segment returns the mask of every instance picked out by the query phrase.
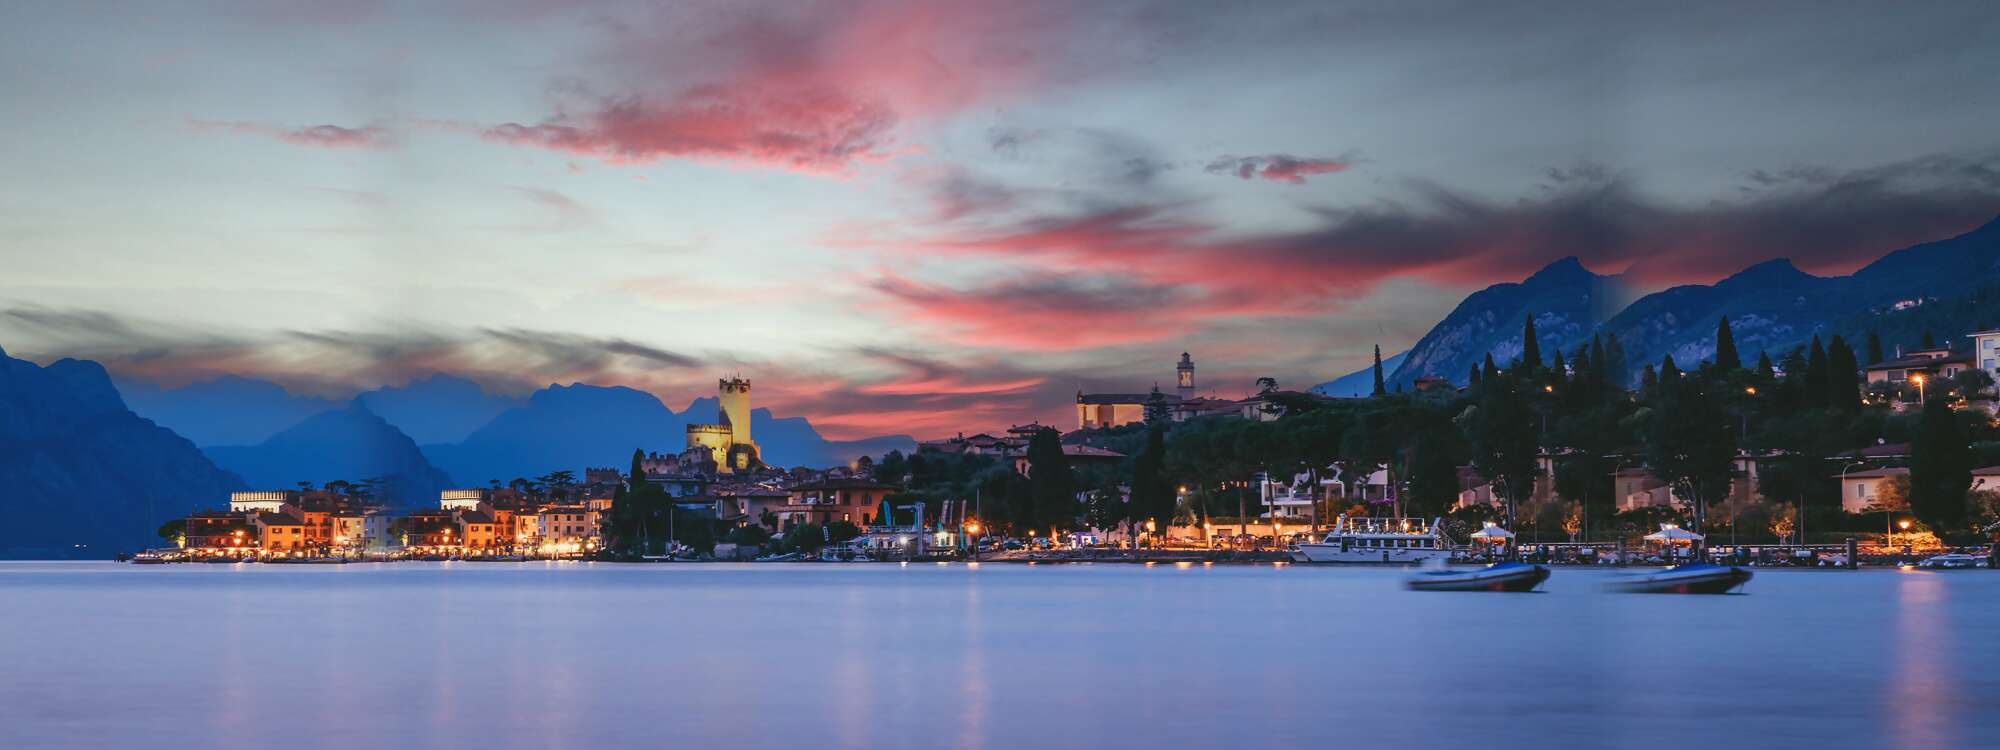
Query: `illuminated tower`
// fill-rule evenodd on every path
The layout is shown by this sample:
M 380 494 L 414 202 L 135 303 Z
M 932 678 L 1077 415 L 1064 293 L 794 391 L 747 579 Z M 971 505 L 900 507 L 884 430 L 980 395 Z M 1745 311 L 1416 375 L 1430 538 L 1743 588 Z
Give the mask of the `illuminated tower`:
M 1194 398 L 1195 388 L 1194 372 L 1195 368 L 1189 353 L 1184 351 L 1177 366 L 1177 395 L 1184 401 Z
M 749 396 L 751 385 L 748 380 L 738 377 L 733 377 L 719 380 L 719 421 L 730 428 L 732 443 L 743 444 L 752 444 Z

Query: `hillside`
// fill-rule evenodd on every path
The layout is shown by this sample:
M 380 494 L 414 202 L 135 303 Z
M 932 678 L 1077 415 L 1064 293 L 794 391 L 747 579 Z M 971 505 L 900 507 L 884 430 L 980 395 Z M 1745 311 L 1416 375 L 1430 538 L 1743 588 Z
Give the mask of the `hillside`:
M 163 544 L 153 532 L 162 520 L 194 509 L 226 505 L 228 493 L 245 488 L 241 479 L 217 467 L 187 439 L 130 411 L 101 366 L 94 362 L 64 359 L 44 367 L 0 353 L 0 489 L 0 523 L 12 531 L 0 540 L 0 557 L 57 557 L 106 558 L 115 553 Z

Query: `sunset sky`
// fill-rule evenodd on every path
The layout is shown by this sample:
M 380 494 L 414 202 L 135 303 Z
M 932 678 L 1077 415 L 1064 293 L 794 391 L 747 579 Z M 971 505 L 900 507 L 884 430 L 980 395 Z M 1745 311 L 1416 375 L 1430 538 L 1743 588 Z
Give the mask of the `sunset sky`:
M 1890 249 L 1967 230 L 2000 212 L 2000 22 L 1990 3 L 1863 4 L 1473 3 L 818 2 L 242 2 L 13 2 L 0 9 L 0 258 L 0 346 L 16 357 L 95 357 L 121 377 L 177 384 L 238 372 L 327 396 L 447 370 L 511 393 L 568 381 L 647 387 L 676 409 L 737 371 L 757 382 L 759 405 L 809 417 L 831 437 L 905 433 L 926 437 L 1066 416 L 1078 388 L 1135 391 L 1169 381 L 1180 351 L 1193 351 L 1208 390 L 1237 396 L 1259 375 L 1302 388 L 1366 365 L 1371 346 L 1403 350 L 1469 292 L 1569 255 L 1647 288 L 1713 280 L 1760 260 L 1789 256 L 1809 272 L 1844 273 Z

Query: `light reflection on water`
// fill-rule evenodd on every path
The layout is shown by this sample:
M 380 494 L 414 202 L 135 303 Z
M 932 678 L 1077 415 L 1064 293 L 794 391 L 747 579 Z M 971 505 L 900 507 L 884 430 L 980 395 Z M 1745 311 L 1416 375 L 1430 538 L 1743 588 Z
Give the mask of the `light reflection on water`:
M 1294 566 L 738 565 L 632 566 L 536 563 L 269 566 L 0 563 L 0 722 L 7 747 L 197 746 L 226 748 L 293 747 L 1163 747 L 1379 746 L 1570 747 L 1970 747 L 2000 730 L 2000 573 L 1762 571 L 1743 597 L 1602 595 L 1603 571 L 1559 570 L 1542 595 L 1426 594 L 1399 590 L 1401 571 Z

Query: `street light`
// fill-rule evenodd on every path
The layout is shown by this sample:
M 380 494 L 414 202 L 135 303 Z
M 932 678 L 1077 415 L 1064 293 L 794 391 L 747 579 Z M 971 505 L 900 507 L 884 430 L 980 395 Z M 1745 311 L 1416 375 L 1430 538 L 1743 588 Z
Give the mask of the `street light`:
M 1926 400 L 1925 391 L 1925 386 L 1926 378 L 1922 373 L 1912 375 L 1910 379 L 1918 386 L 1920 394 L 1920 404 Z

